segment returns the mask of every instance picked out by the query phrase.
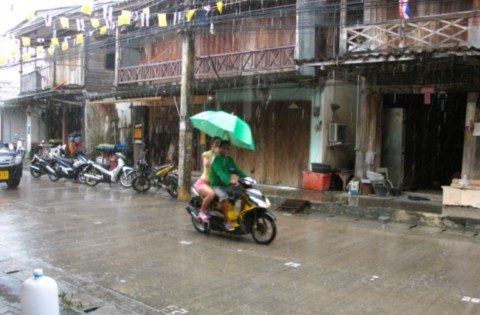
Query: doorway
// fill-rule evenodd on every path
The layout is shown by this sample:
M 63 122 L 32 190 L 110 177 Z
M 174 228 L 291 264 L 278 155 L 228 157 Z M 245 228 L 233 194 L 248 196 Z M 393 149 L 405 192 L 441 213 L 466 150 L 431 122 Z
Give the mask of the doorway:
M 389 173 L 393 174 L 392 182 L 397 182 L 400 188 L 404 190 L 440 190 L 442 185 L 450 185 L 452 178 L 460 176 L 463 153 L 464 128 L 466 113 L 466 94 L 460 93 L 441 93 L 431 95 L 431 104 L 425 104 L 424 94 L 390 94 L 384 95 L 384 111 L 382 143 L 382 166 L 388 167 Z M 393 123 L 401 119 L 400 123 Z

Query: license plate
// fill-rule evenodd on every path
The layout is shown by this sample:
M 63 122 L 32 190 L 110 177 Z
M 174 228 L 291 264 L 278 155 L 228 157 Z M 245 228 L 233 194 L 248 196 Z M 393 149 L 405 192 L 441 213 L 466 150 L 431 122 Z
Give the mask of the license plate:
M 9 178 L 9 171 L 7 170 L 5 171 L 0 171 L 0 180 L 8 180 Z

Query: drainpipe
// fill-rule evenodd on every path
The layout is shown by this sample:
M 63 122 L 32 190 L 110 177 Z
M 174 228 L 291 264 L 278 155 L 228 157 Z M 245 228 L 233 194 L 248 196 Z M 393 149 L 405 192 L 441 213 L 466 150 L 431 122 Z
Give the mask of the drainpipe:
M 359 115 L 360 95 L 360 75 L 358 75 L 357 78 L 357 87 L 356 106 L 356 121 L 355 136 L 356 134 L 355 146 L 354 151 L 357 151 L 359 147 Z

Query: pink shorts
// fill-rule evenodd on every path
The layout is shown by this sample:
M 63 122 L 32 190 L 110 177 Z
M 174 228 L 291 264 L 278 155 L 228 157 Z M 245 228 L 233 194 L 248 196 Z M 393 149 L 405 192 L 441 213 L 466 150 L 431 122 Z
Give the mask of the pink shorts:
M 204 185 L 209 185 L 209 181 L 206 180 L 202 178 L 199 178 L 194 184 L 194 188 L 198 191 L 201 186 Z

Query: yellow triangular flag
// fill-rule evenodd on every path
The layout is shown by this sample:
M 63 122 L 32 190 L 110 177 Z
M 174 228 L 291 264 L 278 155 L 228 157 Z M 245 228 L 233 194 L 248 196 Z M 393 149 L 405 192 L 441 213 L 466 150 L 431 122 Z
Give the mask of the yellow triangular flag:
M 86 3 L 82 6 L 82 11 L 84 14 L 91 15 L 92 11 L 92 3 L 90 2 Z
M 61 17 L 60 20 L 61 27 L 64 29 L 68 29 L 69 27 L 69 19 L 65 17 Z
M 146 7 L 148 8 L 145 8 L 141 11 L 145 14 L 150 14 L 150 8 Z
M 48 54 L 51 56 L 54 54 L 55 48 L 51 46 L 51 47 L 48 48 Z
M 64 51 L 68 50 L 69 47 L 68 42 L 66 39 L 63 43 L 62 41 L 62 51 Z
M 24 54 L 23 55 L 23 60 L 26 61 L 30 61 L 31 58 L 30 53 L 26 53 Z
M 217 2 L 217 8 L 220 13 L 224 12 L 223 11 L 223 3 L 224 2 L 221 1 Z
M 0 65 L 3 65 L 6 61 L 7 60 L 6 56 L 1 56 L 0 59 Z
M 107 26 L 102 26 L 100 29 L 100 33 L 101 35 L 105 35 L 107 32 Z
M 54 37 L 51 39 L 51 47 L 55 48 L 55 47 L 59 46 L 59 42 L 58 38 Z
M 161 27 L 165 27 L 167 26 L 167 22 L 166 13 L 160 13 L 159 15 L 158 13 L 158 18 L 159 26 Z
M 35 12 L 34 10 L 30 10 L 27 14 L 26 20 L 27 19 L 29 21 L 33 20 L 35 17 Z
M 188 13 L 187 17 L 187 21 L 190 22 L 194 15 L 196 11 L 196 9 L 191 9 L 193 10 L 189 10 Z
M 95 29 L 97 29 L 100 25 L 99 19 L 95 18 L 92 18 L 91 21 L 92 27 Z
M 37 56 L 42 55 L 45 53 L 44 48 L 43 46 L 38 46 L 36 49 L 36 54 Z
M 15 57 L 17 54 L 17 50 L 16 49 L 12 49 L 10 52 L 11 56 Z
M 24 37 L 20 38 L 22 39 L 22 45 L 25 47 L 29 47 L 31 45 L 31 41 L 29 37 Z
M 81 45 L 83 42 L 83 35 L 81 32 L 79 35 L 78 33 L 76 37 L 77 43 L 77 45 Z

